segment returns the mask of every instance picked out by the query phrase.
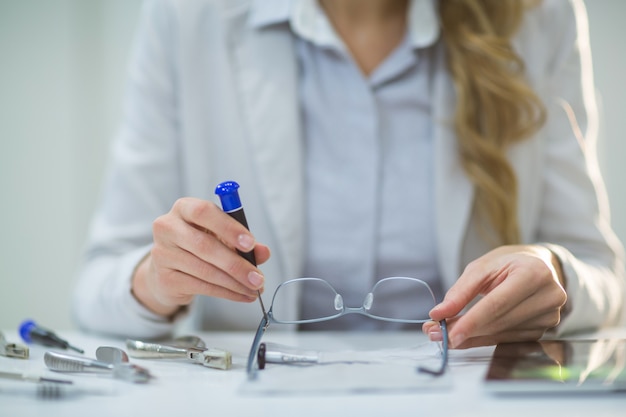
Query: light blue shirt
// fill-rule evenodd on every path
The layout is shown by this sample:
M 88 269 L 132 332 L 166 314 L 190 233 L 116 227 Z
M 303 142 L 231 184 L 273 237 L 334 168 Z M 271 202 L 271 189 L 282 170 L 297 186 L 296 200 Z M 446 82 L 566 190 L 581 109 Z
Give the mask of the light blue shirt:
M 288 21 L 295 36 L 300 72 L 300 100 L 303 131 L 305 140 L 307 213 L 306 262 L 303 276 L 325 278 L 342 295 L 346 306 L 358 307 L 377 280 L 390 276 L 406 276 L 419 278 L 429 283 L 436 295 L 441 296 L 436 259 L 434 228 L 432 123 L 431 116 L 431 59 L 429 54 L 439 35 L 438 21 L 432 0 L 414 0 L 411 4 L 407 37 L 368 77 L 362 73 L 315 0 L 262 1 L 263 16 L 256 14 L 257 24 Z M 370 329 L 398 327 L 358 315 L 348 315 L 340 319 L 302 327 L 308 329 Z M 404 300 L 400 293 L 381 301 L 388 312 L 421 308 L 425 319 L 433 303 L 416 306 L 414 300 Z M 302 314 L 308 316 L 321 314 L 324 295 L 308 291 L 303 293 L 301 301 Z

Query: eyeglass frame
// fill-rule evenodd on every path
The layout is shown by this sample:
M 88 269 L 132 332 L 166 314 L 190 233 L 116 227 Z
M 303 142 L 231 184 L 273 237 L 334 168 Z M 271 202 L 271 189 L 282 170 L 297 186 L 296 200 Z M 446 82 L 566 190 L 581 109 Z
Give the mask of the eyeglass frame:
M 276 320 L 273 315 L 273 308 L 275 297 L 281 287 L 294 282 L 305 281 L 320 281 L 326 284 L 334 291 L 336 295 L 340 295 L 332 286 L 328 281 L 320 278 L 304 277 L 287 280 L 280 284 L 275 290 L 269 310 L 262 317 L 254 337 L 248 358 L 246 372 L 249 380 L 257 379 L 258 371 L 264 367 L 254 367 L 255 362 L 259 364 L 258 357 L 261 339 L 270 323 L 281 324 L 299 324 L 314 323 L 332 320 L 348 314 L 360 314 L 377 320 L 400 323 L 409 323 L 422 324 L 432 320 L 429 319 L 397 319 L 379 316 L 369 313 L 365 307 L 365 302 L 359 307 L 351 307 L 341 306 L 341 310 L 337 314 L 326 317 L 315 319 L 291 320 Z M 441 376 L 446 372 L 448 361 L 448 337 L 447 324 L 445 318 L 439 322 L 442 333 L 442 359 L 440 369 L 433 369 L 419 365 L 417 368 L 417 372 L 428 374 L 435 376 Z M 408 277 L 388 277 L 380 280 L 375 284 L 366 296 L 366 301 L 368 296 L 374 292 L 378 285 L 388 280 L 403 279 L 407 279 L 422 284 L 427 288 L 436 303 L 435 295 L 428 284 L 420 279 Z

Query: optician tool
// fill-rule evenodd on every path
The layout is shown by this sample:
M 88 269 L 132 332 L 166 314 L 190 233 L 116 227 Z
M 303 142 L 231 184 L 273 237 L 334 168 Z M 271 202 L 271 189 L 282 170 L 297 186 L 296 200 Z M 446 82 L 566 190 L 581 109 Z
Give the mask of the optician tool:
M 290 346 L 268 342 L 266 343 L 261 343 L 257 355 L 258 365 L 260 369 L 264 369 L 266 363 L 298 365 L 331 364 L 346 363 L 344 364 L 357 363 L 362 363 L 381 362 L 380 358 L 376 356 L 376 353 L 359 352 L 359 355 L 355 352 L 324 352 L 313 350 L 306 350 Z
M 181 343 L 183 339 L 178 339 L 169 344 L 152 343 L 127 339 L 126 344 L 130 357 L 149 359 L 184 359 L 207 367 L 226 370 L 231 368 L 232 364 L 232 356 L 230 352 L 225 350 L 213 348 L 206 348 L 204 342 L 198 339 L 191 346 L 185 343 Z
M 96 386 L 92 385 L 84 386 L 66 384 L 52 383 L 48 381 L 42 381 L 42 383 L 13 383 L 9 384 L 5 383 L 0 383 L 0 397 L 4 396 L 17 397 L 23 396 L 30 398 L 35 398 L 43 400 L 59 400 L 89 395 L 112 395 L 117 392 L 116 387 L 109 385 L 100 385 Z
M 215 190 L 215 194 L 219 196 L 223 210 L 249 230 L 248 224 L 246 218 L 238 192 L 239 184 L 233 180 L 219 183 Z M 238 250 L 239 254 L 255 266 L 257 266 L 254 251 L 252 251 L 245 253 Z M 265 307 L 262 299 L 260 290 L 257 290 L 258 297 L 266 323 L 269 323 L 269 321 Z
M 67 396 L 68 392 L 63 385 L 45 383 L 47 384 L 26 384 L 6 386 L 0 384 L 0 396 L 3 395 L 14 397 L 21 396 L 33 397 L 44 400 L 53 400 L 60 399 Z
M 96 354 L 96 360 L 88 358 L 54 352 L 46 352 L 44 356 L 44 362 L 49 369 L 60 372 L 95 373 L 100 373 L 111 374 L 114 378 L 136 383 L 147 383 L 152 377 L 149 371 L 145 368 L 129 363 L 127 354 L 122 350 L 114 347 L 106 346 L 102 346 L 97 349 Z
M 54 347 L 64 349 L 70 349 L 80 353 L 84 353 L 84 350 L 71 345 L 70 343 L 56 335 L 55 333 L 48 329 L 41 327 L 32 320 L 29 319 L 24 321 L 19 328 L 19 332 L 23 340 L 27 343 L 37 344 L 49 347 Z
M 23 345 L 14 343 L 10 343 L 5 339 L 4 334 L 0 331 L 0 355 L 13 358 L 26 359 L 29 357 L 29 348 Z
M 44 377 L 39 375 L 25 373 L 7 372 L 0 372 L 0 378 L 13 380 L 26 381 L 40 383 L 68 384 L 73 384 L 73 381 L 69 380 L 60 379 Z
M 59 400 L 76 397 L 83 395 L 104 395 L 115 393 L 110 388 L 109 390 L 63 385 L 48 383 L 40 384 L 1 385 L 0 386 L 0 396 L 4 395 L 14 397 L 24 396 L 29 398 L 33 397 L 42 400 Z
M 263 370 L 267 363 L 291 365 L 318 365 L 349 364 L 400 363 L 414 363 L 419 360 L 430 357 L 432 353 L 425 348 L 433 346 L 428 342 L 402 349 L 392 349 L 369 351 L 358 350 L 342 351 L 323 351 L 307 349 L 270 342 L 265 342 L 260 344 L 257 355 L 258 367 Z

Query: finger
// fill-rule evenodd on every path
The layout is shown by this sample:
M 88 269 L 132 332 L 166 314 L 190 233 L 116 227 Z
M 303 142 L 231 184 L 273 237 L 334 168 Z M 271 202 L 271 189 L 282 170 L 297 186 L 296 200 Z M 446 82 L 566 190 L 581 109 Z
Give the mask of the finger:
M 256 297 L 256 291 L 245 286 L 226 274 L 218 268 L 188 252 L 179 248 L 163 250 L 160 246 L 156 246 L 153 250 L 153 255 L 158 261 L 160 267 L 178 271 L 190 276 L 197 278 L 211 284 L 222 287 L 236 293 L 249 297 Z
M 247 295 L 233 291 L 225 287 L 199 279 L 180 271 L 171 271 L 168 275 L 168 279 L 162 283 L 164 291 L 171 295 L 171 301 L 178 305 L 182 305 L 189 304 L 195 295 L 203 295 L 211 297 L 216 297 L 238 302 L 252 302 L 256 300 L 256 294 Z
M 541 313 L 520 322 L 515 328 L 517 329 L 526 330 L 540 330 L 545 332 L 556 327 L 560 322 L 561 316 L 560 309 L 556 309 Z M 506 329 L 507 331 L 510 329 Z
M 245 253 L 253 250 L 256 243 L 254 237 L 246 227 L 221 210 L 218 206 L 211 202 L 192 198 L 184 198 L 178 200 L 174 205 L 173 210 L 179 213 L 182 219 L 188 223 L 193 224 L 214 234 L 227 245 L 240 250 Z
M 154 221 L 153 226 L 155 241 L 169 247 L 177 247 L 196 256 L 203 261 L 213 265 L 245 286 L 254 290 L 262 289 L 265 280 L 260 270 L 227 246 L 213 234 L 205 232 L 191 226 L 179 218 L 168 216 L 163 216 Z
M 447 292 L 443 301 L 432 309 L 429 314 L 434 321 L 438 321 L 458 315 L 472 300 L 488 287 L 493 285 L 493 281 L 498 281 L 503 280 L 507 270 L 501 268 L 495 271 L 491 272 L 491 268 L 487 267 L 484 262 L 480 259 L 474 261 L 467 266 L 457 281 Z
M 459 332 L 467 331 L 467 325 L 466 321 L 470 320 L 481 321 L 480 324 L 475 325 L 475 330 L 467 335 L 474 336 L 492 334 L 498 333 L 513 328 L 522 328 L 526 329 L 537 328 L 547 329 L 552 328 L 558 325 L 560 321 L 560 309 L 557 302 L 552 299 L 550 294 L 546 291 L 538 291 L 507 310 L 503 310 L 499 313 L 494 312 L 491 319 L 484 316 L 484 312 L 497 309 L 499 307 L 493 306 L 492 293 L 484 298 L 478 303 L 466 314 L 460 318 L 458 326 L 465 329 Z M 477 309 L 482 309 L 487 304 L 492 304 L 475 315 Z
M 459 346 L 466 338 L 494 333 L 508 327 L 512 327 L 515 323 L 513 317 L 506 316 L 519 304 L 528 298 L 532 293 L 531 286 L 525 285 L 521 286 L 516 283 L 514 277 L 509 277 L 511 278 L 503 282 L 469 309 L 466 314 L 460 316 L 454 329 L 450 329 L 449 333 L 450 341 L 453 346 Z
M 428 336 L 429 340 L 439 342 L 443 340 L 443 333 L 441 328 L 438 322 L 430 321 L 423 324 L 422 329 L 423 333 Z
M 255 246 L 254 250 L 255 254 L 255 258 L 257 262 L 257 265 L 261 265 L 267 261 L 270 257 L 271 256 L 271 252 L 268 246 L 258 243 Z
M 513 273 L 509 278 L 475 304 L 466 314 L 458 318 L 454 330 L 450 329 L 450 338 L 453 345 L 461 344 L 465 337 L 473 337 L 499 333 L 513 329 L 540 329 L 544 331 L 557 325 L 560 320 L 560 308 L 563 304 L 562 300 L 566 297 L 562 288 L 557 287 L 549 277 L 546 282 L 537 277 L 533 279 L 525 274 L 520 277 Z
M 450 348 L 455 349 L 464 349 L 483 346 L 489 346 L 496 345 L 500 343 L 523 342 L 528 341 L 534 341 L 538 340 L 543 336 L 545 332 L 540 330 L 514 330 L 516 331 L 505 332 L 497 334 L 491 335 L 472 337 L 464 340 L 461 344 L 456 346 L 450 345 Z
M 254 249 L 255 260 L 257 265 L 262 264 L 268 260 L 270 256 L 269 248 L 256 242 L 253 236 L 245 226 L 225 213 L 216 205 L 207 201 L 189 198 L 184 198 L 175 203 L 175 208 L 180 214 L 182 219 L 204 232 L 212 234 L 227 247 L 246 253 Z M 258 290 L 262 289 L 264 280 L 260 270 L 256 269 L 253 272 L 249 270 L 247 274 L 248 282 L 245 283 L 251 288 Z M 239 265 L 249 266 L 237 259 L 235 262 Z M 245 282 L 240 274 L 232 275 L 238 277 L 241 282 Z M 220 267 L 225 268 L 227 262 L 223 262 Z M 228 258 L 219 257 L 226 261 Z M 223 269 L 228 273 L 229 269 Z
M 429 322 L 425 322 L 422 326 L 422 331 L 424 334 L 428 334 L 431 331 L 436 330 L 440 330 L 440 327 L 438 322 L 432 321 L 427 321 Z
M 558 310 L 536 315 L 520 323 L 514 327 L 510 327 L 502 331 L 490 333 L 471 335 L 459 343 L 450 343 L 450 348 L 464 348 L 472 346 L 495 344 L 501 342 L 535 340 L 543 335 L 547 331 L 557 325 L 560 319 L 560 314 Z M 455 329 L 464 318 L 464 316 L 458 316 L 446 320 L 449 334 L 451 340 L 459 330 Z M 435 330 L 428 334 L 436 334 Z M 431 338 L 431 340 L 440 340 L 436 339 Z

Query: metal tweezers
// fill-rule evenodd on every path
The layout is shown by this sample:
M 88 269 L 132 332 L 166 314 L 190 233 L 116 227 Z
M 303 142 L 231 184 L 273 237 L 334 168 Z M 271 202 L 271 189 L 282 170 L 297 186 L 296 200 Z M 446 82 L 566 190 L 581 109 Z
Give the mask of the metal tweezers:
M 5 338 L 2 332 L 0 332 L 0 355 L 13 358 L 26 359 L 29 357 L 29 348 L 24 345 L 13 343 L 8 343 Z
M 191 362 L 200 364 L 207 367 L 226 370 L 231 368 L 232 364 L 232 356 L 230 352 L 225 350 L 213 348 L 207 348 L 204 342 L 200 339 L 194 336 L 186 336 L 164 343 L 154 343 L 128 339 L 126 342 L 128 352 L 131 357 L 146 359 L 185 359 Z

